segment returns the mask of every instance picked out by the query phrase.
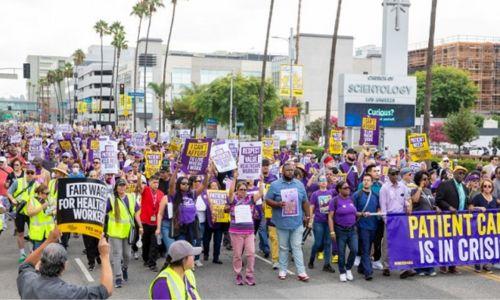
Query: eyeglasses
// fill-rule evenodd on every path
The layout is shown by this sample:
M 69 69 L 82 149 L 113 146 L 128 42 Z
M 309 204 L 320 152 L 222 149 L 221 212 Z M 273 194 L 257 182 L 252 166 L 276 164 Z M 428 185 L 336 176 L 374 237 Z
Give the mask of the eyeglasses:
M 391 172 L 393 173 L 389 173 L 389 175 L 394 176 L 400 175 L 399 174 L 399 172 Z
M 426 181 L 430 179 L 426 177 L 425 177 L 424 177 L 421 179 Z
M 49 191 L 45 191 L 41 193 L 44 195 L 48 195 L 49 193 Z
M 248 190 L 244 188 L 240 188 L 240 189 L 237 190 L 239 191 L 246 191 Z
M 182 182 L 179 184 L 184 185 L 189 185 L 189 182 Z
M 93 164 L 100 164 L 100 162 L 96 161 L 94 161 Z
M 199 179 L 195 180 L 194 182 L 199 183 L 201 183 L 201 180 L 197 180 Z
M 443 162 L 448 163 L 450 161 L 448 160 L 443 160 Z
M 26 174 L 29 175 L 33 175 L 36 173 L 33 171 L 26 171 Z
M 345 190 L 350 189 L 350 187 L 349 186 L 345 186 L 340 189 Z
M 20 166 L 20 164 L 15 164 L 12 166 L 16 166 L 14 167 L 19 166 Z
M 483 188 L 491 188 L 494 186 L 490 185 L 483 185 Z

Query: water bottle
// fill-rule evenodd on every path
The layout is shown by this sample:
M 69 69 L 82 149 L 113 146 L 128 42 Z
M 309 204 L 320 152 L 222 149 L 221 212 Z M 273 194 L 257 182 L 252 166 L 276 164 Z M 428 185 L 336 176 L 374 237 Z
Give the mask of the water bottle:
M 156 235 L 157 244 L 160 245 L 162 244 L 162 235 L 160 234 L 158 235 Z

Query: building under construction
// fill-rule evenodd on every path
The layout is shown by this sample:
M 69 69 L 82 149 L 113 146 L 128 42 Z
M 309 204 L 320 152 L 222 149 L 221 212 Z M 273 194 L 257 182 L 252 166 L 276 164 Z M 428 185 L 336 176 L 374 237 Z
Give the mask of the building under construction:
M 436 41 L 434 48 L 434 64 L 446 66 L 451 66 L 466 70 L 470 73 L 470 77 L 479 88 L 479 94 L 476 100 L 474 110 L 483 113 L 496 113 L 500 112 L 500 38 L 460 36 L 456 36 Z M 408 54 L 408 69 L 409 75 L 420 70 L 425 70 L 427 51 L 426 45 L 422 44 L 417 44 L 410 47 L 415 50 L 410 50 Z

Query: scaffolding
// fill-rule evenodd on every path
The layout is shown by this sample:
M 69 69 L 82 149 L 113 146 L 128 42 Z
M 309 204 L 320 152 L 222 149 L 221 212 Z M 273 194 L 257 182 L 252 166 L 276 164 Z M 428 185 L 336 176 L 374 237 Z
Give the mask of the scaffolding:
M 500 111 L 500 38 L 460 36 L 438 40 L 433 52 L 434 64 L 439 65 L 456 67 L 465 70 L 470 74 L 470 79 L 477 85 L 479 92 L 479 96 L 475 103 L 474 110 L 483 113 L 492 113 Z M 426 65 L 427 49 L 413 46 L 414 50 L 410 50 L 408 54 L 408 72 L 412 73 L 420 70 L 424 70 Z

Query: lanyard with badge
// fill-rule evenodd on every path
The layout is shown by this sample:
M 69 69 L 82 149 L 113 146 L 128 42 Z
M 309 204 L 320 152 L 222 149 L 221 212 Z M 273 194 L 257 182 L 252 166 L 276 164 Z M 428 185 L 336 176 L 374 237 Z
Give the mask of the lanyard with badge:
M 158 191 L 157 189 L 155 193 L 153 193 L 152 189 L 149 189 L 152 196 L 153 204 L 153 208 L 152 206 L 153 212 L 153 213 L 150 219 L 152 223 L 153 222 L 156 222 L 156 212 L 155 212 L 157 201 L 157 197 Z

